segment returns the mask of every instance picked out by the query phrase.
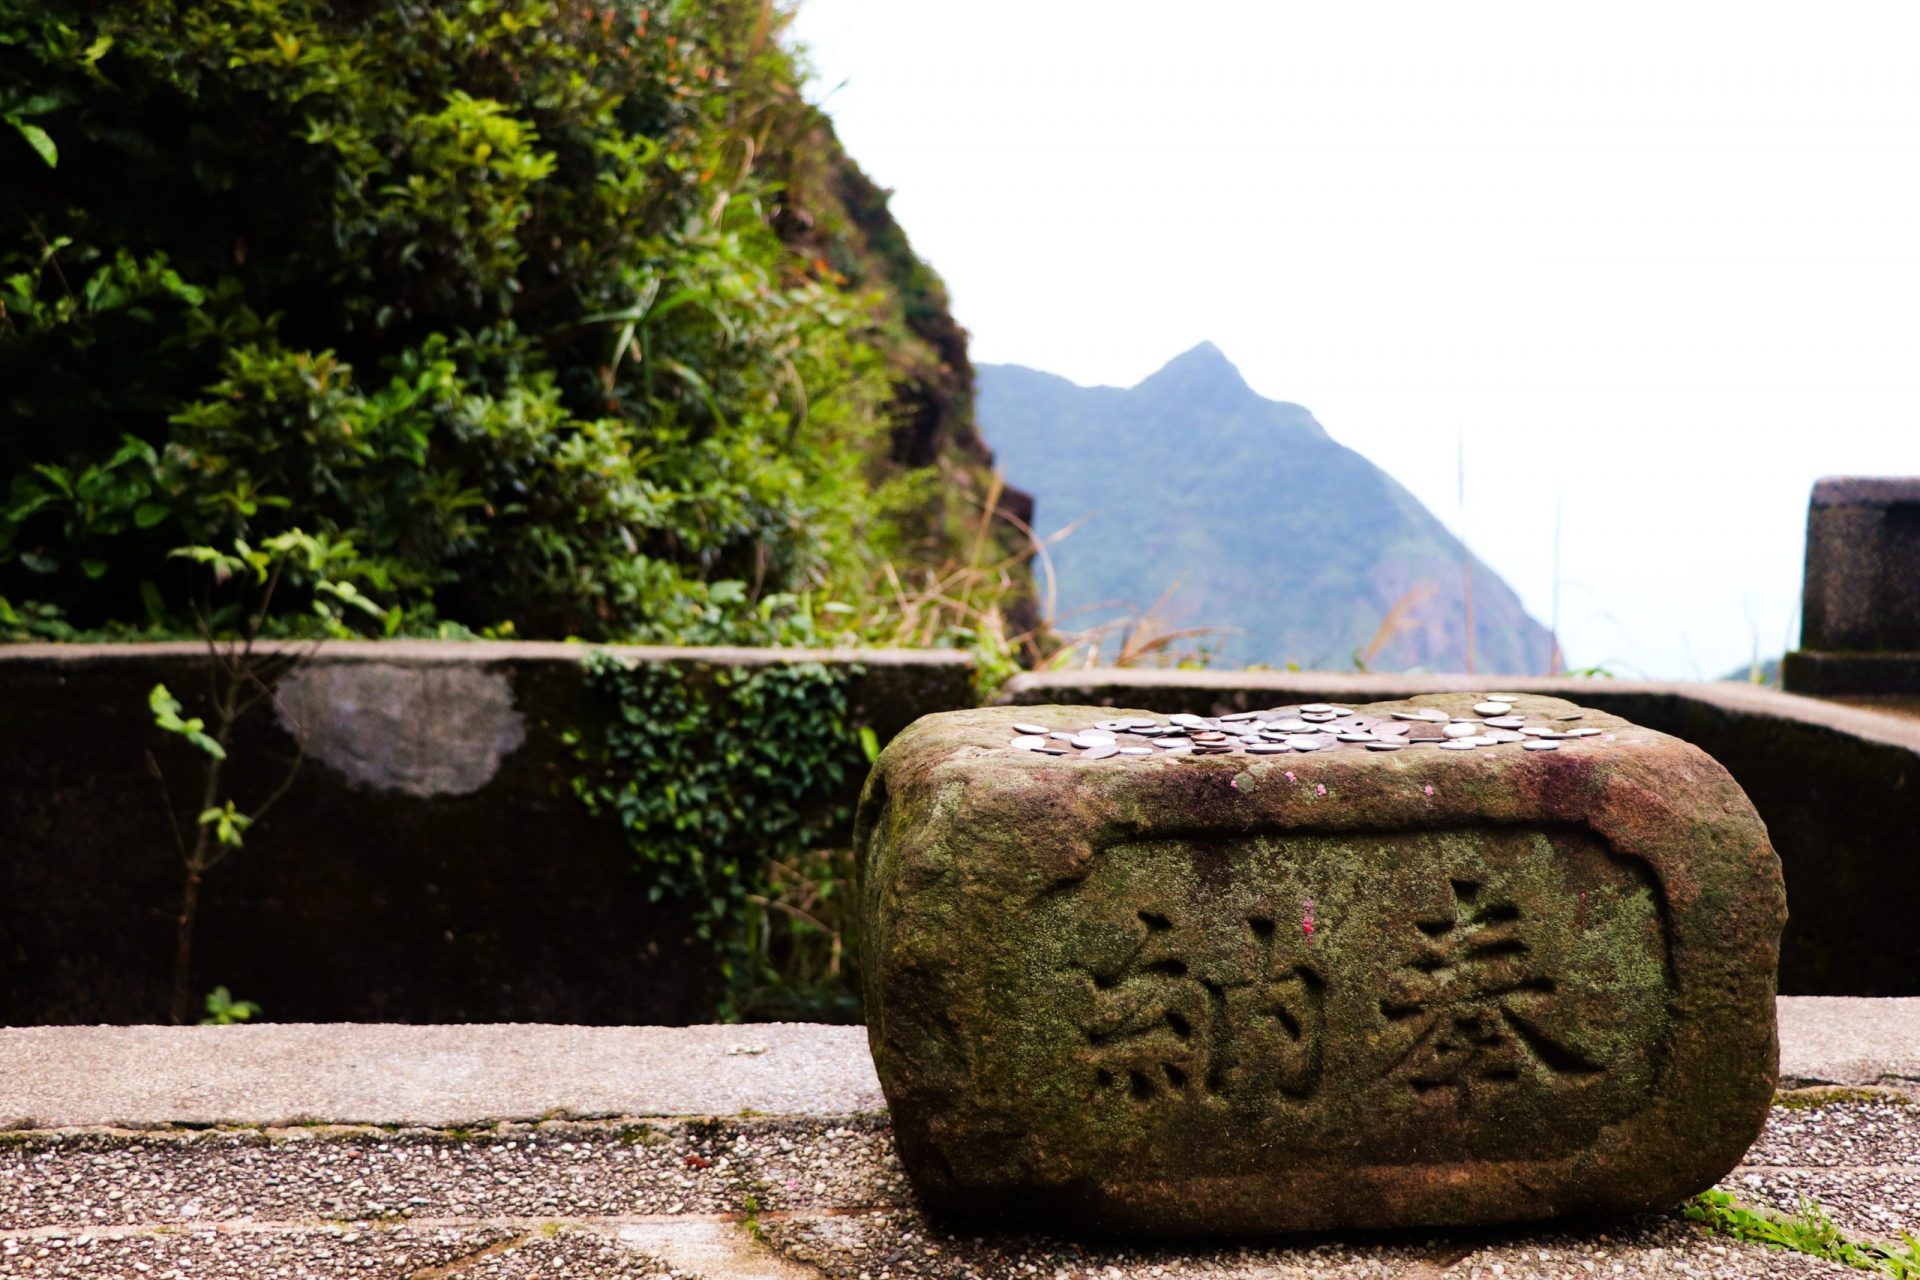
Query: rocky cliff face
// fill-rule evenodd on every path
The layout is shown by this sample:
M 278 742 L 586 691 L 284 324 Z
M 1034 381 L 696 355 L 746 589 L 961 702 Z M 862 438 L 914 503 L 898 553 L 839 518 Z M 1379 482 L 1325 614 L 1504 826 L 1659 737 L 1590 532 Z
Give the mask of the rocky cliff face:
M 1111 616 L 1124 604 L 1146 609 L 1171 590 L 1165 610 L 1175 625 L 1224 628 L 1210 639 L 1221 661 L 1348 668 L 1358 659 L 1376 669 L 1458 670 L 1468 665 L 1461 545 L 1411 493 L 1367 459 L 1331 439 L 1306 408 L 1259 397 L 1218 349 L 1203 343 L 1131 389 L 1081 387 L 1054 375 L 1015 365 L 978 368 L 979 415 L 985 437 L 1010 482 L 1034 494 L 1041 537 L 1075 526 L 1052 550 L 1062 625 L 1072 630 Z M 1550 637 L 1496 573 L 1472 559 L 1473 668 L 1486 672 L 1539 673 L 1551 662 Z

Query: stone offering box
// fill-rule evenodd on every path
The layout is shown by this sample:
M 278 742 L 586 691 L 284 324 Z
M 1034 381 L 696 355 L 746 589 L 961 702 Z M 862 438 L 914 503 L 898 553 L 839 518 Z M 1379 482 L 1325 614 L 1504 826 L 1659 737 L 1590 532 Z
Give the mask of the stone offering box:
M 856 823 L 866 1016 L 905 1171 L 930 1204 L 954 1213 L 1080 1229 L 1177 1234 L 1485 1223 L 1666 1208 L 1720 1179 L 1759 1133 L 1776 1085 L 1775 974 L 1785 903 L 1779 862 L 1747 797 L 1716 761 L 1684 742 L 1554 698 L 1524 696 L 1512 708 L 1529 721 L 1600 730 L 1532 751 L 1512 740 L 1474 750 L 1340 748 L 1287 754 L 1049 755 L 1010 746 L 1017 724 L 1071 731 L 1146 713 L 1087 707 L 995 708 L 925 716 L 879 756 Z M 1444 695 L 1358 709 L 1373 718 L 1422 707 L 1468 718 L 1476 695 Z

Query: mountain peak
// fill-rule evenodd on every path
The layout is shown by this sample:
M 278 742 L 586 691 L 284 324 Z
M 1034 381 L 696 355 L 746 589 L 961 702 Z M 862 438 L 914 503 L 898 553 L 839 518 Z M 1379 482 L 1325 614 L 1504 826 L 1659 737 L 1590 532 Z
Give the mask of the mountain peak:
M 1142 382 L 1142 386 L 1172 377 L 1188 383 L 1207 383 L 1245 387 L 1245 382 L 1238 370 L 1217 346 L 1210 341 L 1203 341 L 1170 361 L 1158 371 Z
M 1146 396 L 1155 401 L 1177 402 L 1186 407 L 1225 413 L 1234 411 L 1259 398 L 1228 358 L 1212 342 L 1202 342 L 1169 362 L 1134 388 L 1132 394 Z

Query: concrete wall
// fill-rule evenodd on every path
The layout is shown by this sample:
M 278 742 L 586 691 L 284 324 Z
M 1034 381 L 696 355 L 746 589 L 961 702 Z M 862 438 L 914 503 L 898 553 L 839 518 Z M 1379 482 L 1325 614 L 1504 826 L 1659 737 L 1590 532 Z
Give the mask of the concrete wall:
M 329 645 L 281 685 L 281 713 L 256 715 L 234 754 L 235 785 L 244 797 L 269 789 L 298 748 L 288 726 L 297 722 L 310 754 L 292 789 L 235 858 L 209 876 L 195 991 L 223 983 L 264 1004 L 274 1020 L 680 1022 L 708 1019 L 716 993 L 710 955 L 672 905 L 651 904 L 618 831 L 588 815 L 564 788 L 575 768 L 558 734 L 595 716 L 580 679 L 580 645 L 394 643 Z M 1909 920 L 1920 897 L 1920 722 L 1745 686 L 1530 679 L 1144 670 L 1018 676 L 1002 695 L 1007 701 L 1085 703 L 1158 711 L 1255 709 L 1301 700 L 1375 701 L 1439 689 L 1499 686 L 1560 694 L 1691 740 L 1723 762 L 1753 797 L 1785 862 L 1791 904 L 1781 986 L 1789 994 L 1920 995 L 1920 929 Z M 166 765 L 180 810 L 192 812 L 190 757 L 150 728 L 146 691 L 163 680 L 194 710 L 207 687 L 204 651 L 197 645 L 0 647 L 0 1023 L 154 1021 L 164 1014 L 180 873 L 148 751 Z M 702 670 L 801 659 L 860 664 L 855 712 L 885 739 L 922 713 L 972 705 L 971 669 L 964 654 L 627 649 L 626 656 Z
M 1920 722 L 1736 683 L 1668 683 L 1542 678 L 1108 670 L 1015 677 L 1002 696 L 1015 703 L 1093 704 L 1167 713 L 1181 709 L 1209 715 L 1314 700 L 1353 702 L 1394 699 L 1445 689 L 1552 693 L 1691 741 L 1719 760 L 1739 780 L 1765 821 L 1785 868 L 1790 914 L 1782 951 L 1781 992 L 1799 995 L 1920 995 Z
M 590 816 L 564 788 L 575 769 L 559 733 L 593 723 L 596 711 L 580 680 L 585 647 L 553 643 L 330 643 L 279 682 L 276 698 L 250 717 L 232 758 L 232 783 L 243 802 L 271 791 L 304 740 L 308 757 L 285 797 L 248 836 L 247 846 L 208 876 L 194 991 L 224 984 L 264 1005 L 276 1021 L 386 1020 L 674 1023 L 709 1019 L 716 993 L 711 951 L 691 936 L 682 910 L 652 902 L 617 829 Z M 161 763 L 185 822 L 198 810 L 192 752 L 151 728 L 147 692 L 162 681 L 198 715 L 211 683 L 201 645 L 0 646 L 0 1024 L 163 1020 L 182 875 L 148 752 Z M 813 659 L 862 669 L 851 688 L 857 717 L 885 739 L 923 712 L 972 705 L 971 665 L 961 653 L 623 649 L 625 657 L 702 670 Z

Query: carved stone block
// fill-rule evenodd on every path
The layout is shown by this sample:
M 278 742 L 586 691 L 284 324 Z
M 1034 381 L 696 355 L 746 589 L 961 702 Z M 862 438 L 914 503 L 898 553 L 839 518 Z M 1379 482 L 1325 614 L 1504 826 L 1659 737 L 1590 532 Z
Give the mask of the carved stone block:
M 924 717 L 882 753 L 863 797 L 856 830 L 866 1007 L 872 1045 L 905 1169 L 921 1193 L 947 1210 L 1073 1227 L 1173 1233 L 1481 1223 L 1662 1208 L 1712 1184 L 1734 1165 L 1761 1128 L 1775 1084 L 1774 978 L 1785 905 L 1778 861 L 1747 798 L 1717 763 L 1690 745 L 1590 710 L 1577 723 L 1603 731 L 1552 751 L 1411 749 L 1279 755 L 1056 757 L 1007 747 L 1018 721 L 1085 726 L 1129 711 L 1020 707 Z M 1572 704 L 1528 696 L 1516 710 L 1536 717 L 1574 715 Z M 1448 694 L 1417 702 L 1463 716 L 1474 698 Z

